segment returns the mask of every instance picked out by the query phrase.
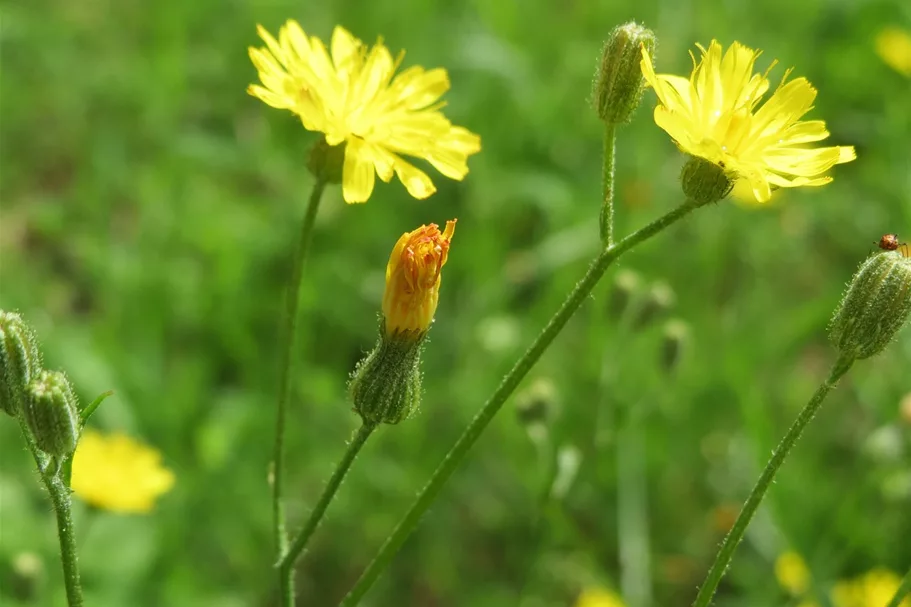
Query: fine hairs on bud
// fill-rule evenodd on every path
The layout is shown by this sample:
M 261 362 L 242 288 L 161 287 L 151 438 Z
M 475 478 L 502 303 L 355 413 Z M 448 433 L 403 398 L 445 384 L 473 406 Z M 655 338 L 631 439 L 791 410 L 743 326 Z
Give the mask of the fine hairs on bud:
M 696 202 L 701 205 L 717 202 L 725 198 L 730 193 L 734 186 L 734 181 L 724 168 L 708 160 L 694 156 L 690 156 L 683 168 L 680 177 L 683 191 L 687 198 Z
M 66 456 L 74 452 L 79 432 L 79 416 L 76 403 L 76 398 L 70 383 L 62 372 L 54 371 L 43 371 L 28 386 L 22 413 L 37 446 L 46 453 L 53 456 Z
M 331 147 L 324 138 L 320 138 L 311 149 L 307 165 L 312 175 L 328 184 L 341 184 L 346 143 L 342 143 Z
M 628 122 L 641 101 L 645 86 L 645 81 L 641 70 L 642 46 L 646 48 L 650 56 L 654 56 L 656 41 L 654 32 L 633 22 L 614 28 L 604 45 L 600 61 L 593 84 L 592 102 L 600 118 L 608 124 L 620 124 Z
M 420 359 L 425 333 L 410 335 L 401 333 L 387 334 L 385 323 L 381 323 L 380 335 L 376 346 L 357 366 L 351 377 L 349 388 L 355 411 L 361 416 L 365 424 L 397 424 L 411 417 L 420 406 L 422 388 L 421 384 Z
M 26 390 L 30 381 L 40 373 L 41 365 L 39 349 L 34 333 L 19 314 L 0 310 L 0 409 L 11 416 L 16 417 L 21 409 Z
M 905 323 L 911 313 L 911 258 L 906 258 L 897 251 L 884 251 L 873 255 L 863 262 L 850 284 L 847 291 L 832 320 L 830 328 L 830 340 L 845 355 L 860 359 L 872 356 L 882 351 L 892 340 Z

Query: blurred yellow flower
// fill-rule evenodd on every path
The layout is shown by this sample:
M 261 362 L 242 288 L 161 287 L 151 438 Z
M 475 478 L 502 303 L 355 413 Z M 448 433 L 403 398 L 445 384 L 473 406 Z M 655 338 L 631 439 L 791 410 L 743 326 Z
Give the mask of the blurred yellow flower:
M 875 42 L 876 51 L 883 62 L 898 72 L 911 78 L 911 33 L 899 27 L 888 27 L 881 30 L 876 37 Z
M 161 456 L 159 452 L 122 434 L 103 435 L 95 431 L 85 429 L 78 443 L 73 460 L 71 486 L 76 495 L 93 506 L 118 513 L 146 513 L 153 509 L 156 498 L 171 489 L 175 481 L 173 473 L 161 465 Z
M 290 110 L 299 116 L 306 130 L 323 132 L 329 146 L 345 144 L 342 180 L 343 196 L 347 203 L 366 202 L 373 191 L 376 174 L 386 183 L 396 174 L 413 198 L 424 199 L 435 192 L 435 186 L 425 173 L 403 159 L 400 154 L 424 159 L 447 177 L 461 181 L 468 172 L 467 157 L 481 150 L 480 137 L 463 128 L 455 126 L 439 111 L 445 104 L 438 101 L 450 86 L 447 71 L 442 68 L 427 70 L 415 65 L 395 75 L 404 53 L 394 58 L 380 40 L 370 49 L 341 26 L 334 28 L 329 52 L 319 38 L 307 35 L 296 21 L 289 20 L 280 28 L 278 41 L 260 25 L 257 30 L 267 47 L 248 49 L 263 85 L 249 85 L 248 92 L 273 107 Z
M 735 180 L 746 179 L 757 202 L 768 202 L 772 188 L 824 185 L 832 180 L 823 174 L 836 164 L 851 161 L 856 157 L 852 146 L 813 148 L 804 145 L 827 138 L 829 134 L 822 120 L 800 121 L 811 108 L 817 92 L 804 77 L 785 83 L 790 70 L 772 95 L 761 107 L 757 107 L 769 88 L 768 71 L 764 74 L 753 73 L 754 62 L 760 53 L 735 42 L 723 56 L 721 44 L 713 40 L 707 49 L 697 44 L 702 54 L 688 79 L 676 75 L 656 74 L 647 50 L 643 48 L 641 66 L 646 80 L 655 90 L 660 102 L 653 113 L 656 124 L 668 133 L 683 152 L 705 159 L 721 167 Z
M 837 582 L 832 593 L 833 604 L 837 607 L 886 607 L 894 596 L 901 583 L 901 578 L 892 571 L 882 568 L 876 568 L 853 580 Z M 911 607 L 911 598 L 906 598 L 900 603 L 900 607 Z
M 809 589 L 810 583 L 810 572 L 803 558 L 797 552 L 789 551 L 780 555 L 776 560 L 774 566 L 775 575 L 779 585 L 793 596 L 799 596 L 804 594 Z
M 621 597 L 614 592 L 603 588 L 595 588 L 585 589 L 578 598 L 574 607 L 625 607 L 625 603 L 622 601 Z
M 446 222 L 445 230 L 441 233 L 436 224 L 424 225 L 414 231 L 403 234 L 395 245 L 387 265 L 386 284 L 382 306 L 386 333 L 390 335 L 397 333 L 412 332 L 416 335 L 428 330 L 437 306 L 442 267 L 447 262 L 449 246 L 454 232 L 456 220 Z

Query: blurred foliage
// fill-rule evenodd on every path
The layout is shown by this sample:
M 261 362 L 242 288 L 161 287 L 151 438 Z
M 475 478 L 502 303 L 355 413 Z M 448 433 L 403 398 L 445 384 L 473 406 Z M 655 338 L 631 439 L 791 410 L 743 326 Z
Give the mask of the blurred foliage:
M 158 447 L 178 481 L 150 516 L 119 516 L 76 508 L 87 605 L 227 607 L 276 604 L 267 473 L 273 435 L 276 334 L 289 251 L 312 182 L 303 165 L 313 139 L 290 114 L 270 109 L 243 91 L 256 74 L 246 55 L 258 22 L 273 30 L 288 17 L 325 39 L 338 22 L 368 42 L 381 35 L 392 50 L 407 49 L 406 63 L 450 69 L 449 118 L 482 135 L 484 148 L 463 184 L 436 178 L 440 191 L 428 201 L 412 201 L 399 184 L 381 185 L 367 205 L 345 206 L 336 187 L 323 202 L 305 282 L 289 455 L 292 522 L 299 522 L 313 504 L 357 423 L 344 392 L 348 372 L 374 340 L 386 258 L 398 235 L 423 223 L 460 219 L 425 360 L 425 400 L 417 418 L 382 430 L 367 444 L 299 568 L 300 605 L 333 605 L 346 592 L 459 433 L 581 274 L 597 246 L 601 129 L 586 100 L 602 39 L 616 23 L 636 18 L 657 30 L 659 71 L 687 72 L 693 42 L 740 40 L 781 61 L 772 79 L 794 64 L 821 92 L 811 117 L 826 119 L 835 143 L 857 145 L 859 161 L 836 168 L 836 182 L 824 188 L 782 192 L 767 208 L 746 207 L 732 201 L 708 208 L 631 253 L 619 265 L 676 291 L 675 313 L 691 326 L 686 354 L 672 381 L 659 373 L 660 328 L 621 332 L 605 316 L 613 271 L 522 385 L 544 378 L 558 388 L 561 413 L 550 428 L 556 442 L 581 447 L 581 469 L 557 512 L 546 518 L 550 531 L 523 594 L 525 607 L 569 605 L 584 586 L 618 586 L 616 483 L 612 435 L 590 442 L 597 404 L 646 409 L 648 518 L 655 604 L 689 605 L 725 530 L 774 445 L 835 359 L 824 330 L 847 279 L 885 231 L 911 237 L 911 82 L 878 60 L 873 39 L 885 25 L 911 25 L 911 9 L 901 1 L 589 2 L 447 2 L 436 0 L 302 2 L 35 0 L 2 5 L 0 308 L 19 310 L 34 324 L 44 344 L 48 368 L 66 368 L 83 399 L 114 389 L 91 423 L 100 429 L 124 431 Z M 911 388 L 911 330 L 883 355 L 859 364 L 834 393 L 782 471 L 719 593 L 720 607 L 785 604 L 773 580 L 774 558 L 788 547 L 804 555 L 821 588 L 879 565 L 903 572 L 911 560 L 911 426 L 900 418 L 899 401 Z M 515 604 L 531 560 L 545 465 L 508 404 L 364 604 L 483 607 Z M 13 423 L 0 422 L 0 599 L 4 605 L 61 605 L 63 598 L 52 518 Z M 633 123 L 618 133 L 618 233 L 627 233 L 679 203 L 680 155 L 650 119 L 651 92 Z M 605 346 L 616 366 L 608 391 L 598 387 Z M 892 433 L 891 449 L 869 447 L 880 432 Z

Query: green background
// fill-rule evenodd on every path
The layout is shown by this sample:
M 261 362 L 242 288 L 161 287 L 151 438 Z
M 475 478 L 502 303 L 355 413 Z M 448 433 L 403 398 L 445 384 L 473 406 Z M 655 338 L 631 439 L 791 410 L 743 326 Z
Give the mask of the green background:
M 66 369 L 84 400 L 114 389 L 91 424 L 98 429 L 124 431 L 157 447 L 178 481 L 148 517 L 75 511 L 88 606 L 226 607 L 276 604 L 267 476 L 273 433 L 278 321 L 289 253 L 312 181 L 304 166 L 314 136 L 288 113 L 271 109 L 243 91 L 257 76 L 246 54 L 259 22 L 273 32 L 289 17 L 326 41 L 337 23 L 369 43 L 381 35 L 392 50 L 407 49 L 405 65 L 446 66 L 453 80 L 446 115 L 482 136 L 483 147 L 462 184 L 431 174 L 440 191 L 425 202 L 410 199 L 401 184 L 379 185 L 368 205 L 345 206 L 338 188 L 330 189 L 321 208 L 302 294 L 301 330 L 288 437 L 290 510 L 293 527 L 308 513 L 358 421 L 345 397 L 346 376 L 374 340 L 387 254 L 400 234 L 423 223 L 459 219 L 424 366 L 426 391 L 420 415 L 398 426 L 382 428 L 366 446 L 298 569 L 299 605 L 334 605 L 349 588 L 463 428 L 581 275 L 597 247 L 601 127 L 586 101 L 601 42 L 614 25 L 634 18 L 657 30 L 659 72 L 688 73 L 693 42 L 738 40 L 764 51 L 760 68 L 773 58 L 807 76 L 821 92 L 811 117 L 826 119 L 835 143 L 856 145 L 859 160 L 837 168 L 831 186 L 783 193 L 761 210 L 729 201 L 705 209 L 624 257 L 619 266 L 676 292 L 673 315 L 688 322 L 691 340 L 673 377 L 658 367 L 663 320 L 624 332 L 608 314 L 613 269 L 521 387 L 550 381 L 560 410 L 549 430 L 555 444 L 576 446 L 583 455 L 577 478 L 562 502 L 548 514 L 536 566 L 531 564 L 545 466 L 509 401 L 364 603 L 377 606 L 515 606 L 525 578 L 524 606 L 570 605 L 582 587 L 619 584 L 618 524 L 617 439 L 631 410 L 646 441 L 637 487 L 645 487 L 655 606 L 689 605 L 729 522 L 774 446 L 835 359 L 825 327 L 851 274 L 885 231 L 911 237 L 911 81 L 890 70 L 874 53 L 874 34 L 888 24 L 911 26 L 911 10 L 902 2 L 793 1 L 557 2 L 340 1 L 332 3 L 99 0 L 4 3 L 2 18 L 2 214 L 0 218 L 0 307 L 22 311 L 41 335 L 48 367 Z M 820 589 L 879 565 L 903 572 L 911 561 L 911 426 L 900 418 L 899 401 L 911 388 L 911 329 L 883 355 L 860 363 L 832 396 L 782 471 L 719 593 L 717 606 L 787 605 L 771 564 L 788 547 L 806 556 Z M 52 517 L 14 423 L 0 418 L 0 604 L 61 606 L 63 597 Z M 626 234 L 678 204 L 680 154 L 649 118 L 655 97 L 649 92 L 633 123 L 618 133 L 618 230 Z M 37 555 L 41 565 L 32 577 L 21 572 L 22 553 Z M 593 419 L 600 408 L 605 431 L 592 449 Z M 606 350 L 608 384 L 598 385 Z

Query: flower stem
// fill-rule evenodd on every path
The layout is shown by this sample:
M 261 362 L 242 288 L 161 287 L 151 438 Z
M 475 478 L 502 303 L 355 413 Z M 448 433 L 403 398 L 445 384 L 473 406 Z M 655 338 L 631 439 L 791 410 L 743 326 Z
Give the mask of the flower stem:
M 725 538 L 692 607 L 708 607 L 720 582 L 730 563 L 737 546 L 743 537 L 750 522 L 779 469 L 808 424 L 817 413 L 827 395 L 854 363 L 855 358 L 841 354 L 833 366 L 828 378 L 822 383 L 808 403 L 802 410 L 776 449 L 746 501 L 732 528 Z
M 280 373 L 276 417 L 275 441 L 273 455 L 272 482 L 274 538 L 276 547 L 276 552 L 279 558 L 286 552 L 288 544 L 286 528 L 283 489 L 284 467 L 284 439 L 286 414 L 290 393 L 291 371 L 298 316 L 299 294 L 304 267 L 311 239 L 313 228 L 319 205 L 326 183 L 318 178 L 313 187 L 303 221 L 298 239 L 285 295 L 285 308 L 281 326 L 280 338 Z M 289 593 L 293 596 L 293 589 L 289 589 Z
M 302 529 L 294 539 L 288 551 L 282 555 L 279 566 L 282 582 L 282 597 L 289 596 L 292 591 L 292 581 L 294 564 L 305 548 L 309 540 L 319 525 L 329 504 L 340 486 L 359 452 L 372 432 L 376 429 L 376 424 L 364 423 L 359 429 L 349 444 L 344 456 L 337 466 L 306 523 Z
M 911 570 L 909 570 L 895 594 L 887 605 L 886 607 L 900 607 L 904 598 L 910 594 L 911 594 Z
M 592 262 L 587 272 L 521 358 L 515 364 L 445 457 L 403 518 L 383 544 L 378 553 L 341 603 L 342 607 L 352 607 L 357 604 L 392 560 L 398 550 L 413 530 L 424 513 L 430 506 L 442 488 L 507 399 L 561 331 L 568 321 L 588 297 L 609 266 L 624 253 L 668 227 L 700 206 L 697 202 L 688 201 L 680 206 L 616 244 L 604 249 Z
M 616 125 L 608 122 L 605 126 L 603 141 L 602 191 L 602 205 L 600 215 L 600 234 L 602 246 L 606 248 L 613 245 L 614 225 L 614 197 Z
M 76 540 L 71 513 L 71 502 L 69 489 L 57 475 L 48 470 L 42 476 L 52 501 L 56 516 L 65 588 L 69 607 L 82 607 L 83 601 L 77 558 Z

